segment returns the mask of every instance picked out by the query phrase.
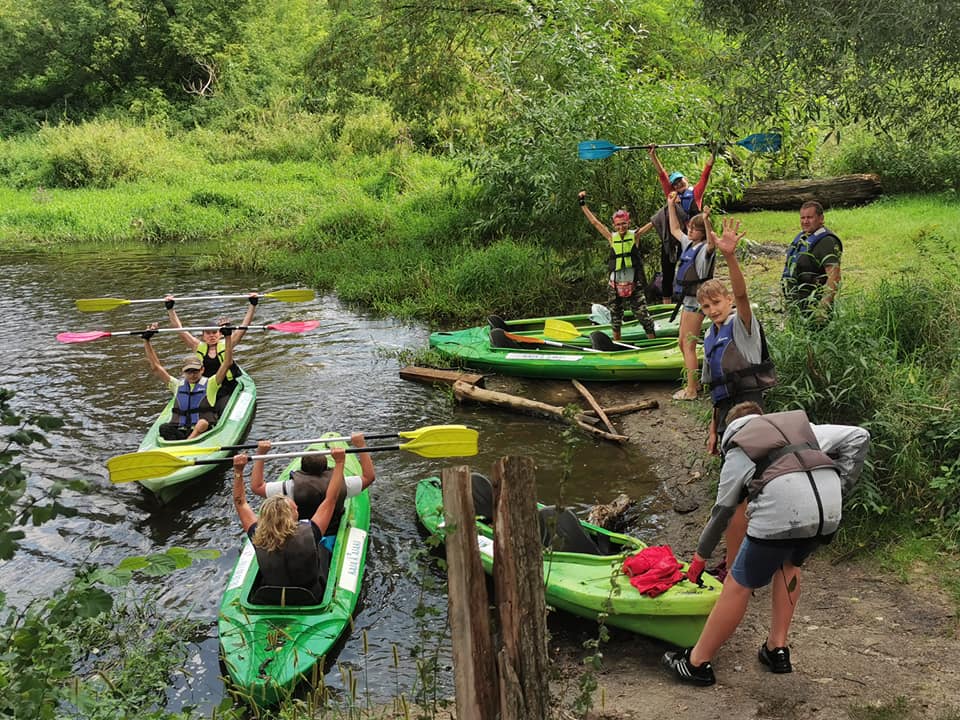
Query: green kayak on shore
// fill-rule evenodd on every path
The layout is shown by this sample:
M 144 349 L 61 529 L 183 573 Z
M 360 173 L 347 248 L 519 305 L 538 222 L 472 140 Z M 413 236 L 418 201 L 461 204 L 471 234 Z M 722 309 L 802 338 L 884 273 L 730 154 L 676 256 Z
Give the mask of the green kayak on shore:
M 560 340 L 569 344 L 587 347 L 591 345 L 591 333 L 598 331 L 612 338 L 612 328 L 609 322 L 598 322 L 604 318 L 594 314 L 575 314 L 569 315 L 519 319 L 504 321 L 503 329 L 513 333 L 535 337 Z M 675 304 L 658 304 L 647 306 L 654 322 L 655 334 L 658 338 L 677 338 L 679 333 L 680 311 L 674 318 Z M 634 320 L 632 311 L 628 310 L 624 312 L 624 323 L 621 329 L 621 343 L 636 344 L 647 339 L 645 329 Z M 571 334 L 553 335 L 545 331 L 550 321 L 557 321 L 568 324 L 580 334 L 575 338 Z M 702 325 L 703 332 L 709 327 L 710 321 L 705 318 Z
M 637 341 L 636 348 L 611 351 L 598 351 L 532 337 L 526 338 L 499 329 L 483 326 L 448 332 L 436 332 L 430 335 L 430 346 L 442 354 L 462 362 L 465 366 L 483 371 L 523 377 L 599 381 L 669 381 L 683 379 L 684 359 L 676 337 Z
M 541 534 L 550 525 L 555 536 L 551 543 L 555 548 L 557 536 L 573 551 L 558 551 L 544 546 L 543 553 L 546 603 L 551 606 L 594 621 L 603 613 L 606 624 L 669 642 L 680 647 L 690 647 L 697 641 L 706 619 L 719 596 L 722 584 L 705 572 L 701 587 L 683 579 L 658 596 L 650 597 L 639 592 L 621 570 L 623 560 L 647 547 L 641 540 L 625 535 L 611 532 L 578 519 L 568 510 L 557 514 L 555 509 L 541 507 Z M 493 563 L 492 494 L 488 480 L 474 472 L 473 479 L 478 543 L 481 561 L 487 573 L 492 574 Z M 437 535 L 443 527 L 443 503 L 440 478 L 430 476 L 417 484 L 415 505 L 420 522 L 431 535 Z
M 255 550 L 249 539 L 244 538 L 242 550 L 232 573 L 221 602 L 218 623 L 221 656 L 233 695 L 259 707 L 270 706 L 291 695 L 300 681 L 314 682 L 322 672 L 325 656 L 350 626 L 360 595 L 365 566 L 370 517 L 369 493 L 364 491 L 346 501 L 330 562 L 330 567 L 323 598 L 317 605 L 305 588 L 262 588 Z M 347 476 L 362 474 L 358 455 L 347 454 L 345 472 Z M 284 480 L 301 465 L 297 457 L 277 479 Z M 326 445 L 316 444 L 310 449 L 324 449 Z
M 226 404 L 216 425 L 206 432 L 190 440 L 168 441 L 159 436 L 160 425 L 171 420 L 174 402 L 172 398 L 150 428 L 140 445 L 138 451 L 160 450 L 174 453 L 180 456 L 201 459 L 228 458 L 232 451 L 224 450 L 195 455 L 185 455 L 189 448 L 219 447 L 239 444 L 245 437 L 256 410 L 256 386 L 251 377 L 245 373 L 237 377 L 238 384 Z M 183 490 L 189 482 L 214 469 L 226 465 L 202 464 L 184 467 L 164 476 L 139 480 L 140 484 L 149 490 L 163 502 L 168 502 Z

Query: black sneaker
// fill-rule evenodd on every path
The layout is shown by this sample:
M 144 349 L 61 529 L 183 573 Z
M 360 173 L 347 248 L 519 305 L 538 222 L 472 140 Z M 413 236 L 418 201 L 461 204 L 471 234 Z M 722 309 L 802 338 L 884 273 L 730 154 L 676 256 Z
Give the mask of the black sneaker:
M 761 646 L 758 652 L 758 657 L 759 661 L 770 669 L 774 673 L 778 674 L 791 673 L 792 667 L 790 659 L 790 652 L 788 647 L 780 647 L 770 650 L 767 648 L 766 641 Z
M 690 661 L 690 649 L 679 651 L 668 651 L 662 656 L 661 663 L 664 668 L 681 682 L 703 686 L 715 685 L 716 679 L 710 662 L 706 662 L 699 666 L 694 666 Z

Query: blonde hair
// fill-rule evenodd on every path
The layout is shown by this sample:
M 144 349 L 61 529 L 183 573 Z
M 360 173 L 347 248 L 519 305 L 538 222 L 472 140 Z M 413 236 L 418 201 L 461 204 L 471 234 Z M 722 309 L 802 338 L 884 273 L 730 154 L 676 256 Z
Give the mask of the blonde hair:
M 722 297 L 731 295 L 730 291 L 723 282 L 717 279 L 711 279 L 704 282 L 699 288 L 696 295 L 698 302 L 702 303 L 705 299 L 716 299 Z
M 281 549 L 285 543 L 297 530 L 297 522 L 292 513 L 288 498 L 282 495 L 277 495 L 269 498 L 261 505 L 257 523 L 257 527 L 252 541 L 254 545 L 270 551 L 276 551 Z

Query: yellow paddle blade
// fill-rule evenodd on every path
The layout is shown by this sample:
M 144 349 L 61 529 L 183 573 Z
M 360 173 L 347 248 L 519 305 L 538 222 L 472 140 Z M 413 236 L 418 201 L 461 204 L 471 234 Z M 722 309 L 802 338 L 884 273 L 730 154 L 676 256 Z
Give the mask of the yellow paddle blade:
M 106 464 L 111 482 L 117 484 L 165 476 L 181 468 L 195 465 L 194 461 L 180 458 L 175 455 L 162 451 L 144 451 L 117 456 L 109 459 Z
M 577 327 L 570 322 L 557 319 L 546 319 L 544 323 L 544 336 L 558 340 L 573 340 L 581 338 L 581 334 Z
M 468 456 L 476 455 L 478 451 L 478 431 L 462 425 L 440 425 L 436 426 L 428 426 L 412 431 L 406 431 L 398 433 L 402 438 L 410 438 L 410 442 L 400 444 L 398 448 L 429 458 Z
M 97 312 L 113 310 L 124 305 L 130 304 L 131 300 L 116 298 L 89 298 L 87 299 L 79 299 L 75 301 L 78 310 L 84 312 Z
M 311 289 L 305 289 L 296 288 L 292 289 L 284 289 L 261 294 L 265 297 L 287 302 L 307 302 L 315 299 L 315 291 Z

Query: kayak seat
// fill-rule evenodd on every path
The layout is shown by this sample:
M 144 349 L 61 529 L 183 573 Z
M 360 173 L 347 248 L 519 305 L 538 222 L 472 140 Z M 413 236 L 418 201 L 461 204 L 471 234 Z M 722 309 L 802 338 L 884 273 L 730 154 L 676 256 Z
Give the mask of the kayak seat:
M 623 348 L 617 346 L 610 336 L 599 330 L 596 330 L 590 333 L 591 347 L 596 350 L 604 351 L 608 352 L 622 350 Z
M 309 589 L 295 586 L 260 586 L 251 595 L 251 603 L 261 605 L 284 606 L 307 606 L 320 604 L 323 600 L 315 597 Z
M 508 329 L 506 321 L 502 317 L 495 315 L 490 315 L 488 318 L 488 323 L 491 328 L 498 328 L 504 330 Z
M 487 524 L 492 524 L 494 515 L 493 494 L 493 489 L 490 481 L 486 476 L 474 471 L 471 475 L 472 492 L 475 516 Z
M 547 506 L 540 509 L 539 514 L 539 520 L 541 539 L 545 547 L 549 547 L 556 551 L 595 555 L 600 555 L 604 554 L 596 542 L 585 530 L 576 515 L 569 509 L 558 512 L 556 506 Z
M 532 347 L 528 344 L 521 343 L 514 341 L 507 337 L 504 330 L 500 328 L 490 328 L 490 347 L 511 349 L 536 350 L 536 346 Z

